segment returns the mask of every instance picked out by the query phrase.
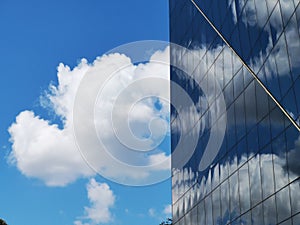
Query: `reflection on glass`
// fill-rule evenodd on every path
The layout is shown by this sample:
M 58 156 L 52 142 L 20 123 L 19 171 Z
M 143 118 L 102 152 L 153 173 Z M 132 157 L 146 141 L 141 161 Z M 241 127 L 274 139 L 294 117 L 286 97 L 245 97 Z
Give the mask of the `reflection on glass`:
M 299 33 L 300 15 L 300 1 L 247 0 L 232 0 L 224 1 L 196 0 L 195 2 L 231 45 L 230 47 L 223 43 L 211 26 L 196 9 L 191 1 L 170 1 L 170 40 L 189 49 L 191 52 L 171 54 L 171 62 L 178 62 L 193 71 L 191 77 L 177 70 L 171 70 L 171 79 L 185 89 L 192 98 L 197 110 L 188 112 L 184 118 L 179 118 L 174 114 L 172 125 L 172 149 L 176 146 L 179 139 L 192 132 L 183 128 L 195 125 L 200 127 L 199 139 L 194 154 L 184 167 L 173 173 L 172 181 L 173 203 L 173 224 L 233 224 L 272 225 L 277 223 L 300 225 L 300 168 L 299 164 L 300 154 L 300 133 L 241 62 L 239 57 L 255 72 L 263 84 L 294 119 L 299 122 L 300 110 L 300 37 Z M 204 170 L 199 170 L 199 164 L 211 135 L 210 130 L 219 124 L 211 120 L 211 114 L 218 110 L 222 110 L 216 100 L 219 94 L 216 87 L 218 83 L 224 95 L 227 121 L 224 139 L 217 155 L 210 166 Z M 208 94 L 204 94 L 201 85 L 212 91 Z M 175 93 L 171 93 L 172 101 L 181 97 Z M 185 142 L 185 150 L 189 149 L 189 143 Z M 207 82 L 208 77 L 213 78 L 213 82 Z M 231 46 L 238 55 L 233 53 Z
M 290 198 L 289 187 L 285 187 L 285 188 L 276 193 L 275 197 L 276 201 L 277 211 L 277 215 L 278 221 L 279 223 L 286 219 L 290 217 L 291 213 Z

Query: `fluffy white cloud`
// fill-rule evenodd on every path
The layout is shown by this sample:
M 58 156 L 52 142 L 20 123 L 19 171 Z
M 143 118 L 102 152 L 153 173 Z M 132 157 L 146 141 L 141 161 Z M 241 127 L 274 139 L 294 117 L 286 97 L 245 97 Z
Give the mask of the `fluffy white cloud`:
M 42 179 L 48 186 L 63 186 L 75 180 L 79 177 L 85 177 L 93 175 L 94 173 L 83 160 L 79 152 L 76 147 L 72 133 L 65 129 L 63 130 L 59 129 L 57 125 L 52 125 L 47 121 L 40 118 L 31 111 L 24 111 L 17 116 L 16 121 L 9 129 L 13 150 L 10 155 L 9 159 L 11 163 L 15 163 L 20 171 L 27 176 Z
M 58 67 L 58 85 L 50 84 L 48 93 L 41 98 L 41 103 L 45 106 L 49 107 L 61 118 L 62 127 L 44 119 L 30 111 L 23 111 L 17 116 L 15 121 L 8 130 L 11 136 L 12 150 L 9 159 L 26 176 L 39 179 L 51 186 L 63 186 L 81 177 L 88 177 L 96 174 L 87 165 L 81 156 L 81 153 L 98 172 L 104 171 L 106 177 L 122 182 L 133 180 L 147 179 L 152 170 L 139 170 L 135 169 L 121 170 L 115 165 L 111 158 L 106 158 L 101 155 L 93 158 L 90 163 L 86 157 L 83 150 L 78 148 L 74 133 L 74 129 L 84 134 L 83 140 L 87 152 L 91 149 L 97 150 L 104 147 L 99 144 L 99 140 L 92 139 L 94 130 L 86 130 L 85 124 L 73 127 L 74 107 L 78 89 L 85 77 L 95 74 L 103 80 L 103 88 L 96 91 L 103 94 L 94 105 L 95 118 L 88 116 L 84 101 L 79 112 L 81 118 L 86 118 L 96 129 L 97 134 L 103 142 L 107 151 L 115 158 L 127 164 L 138 166 L 146 166 L 160 163 L 156 160 L 170 160 L 167 155 L 162 153 L 161 149 L 155 149 L 147 154 L 145 152 L 133 151 L 122 144 L 116 135 L 111 119 L 111 113 L 118 95 L 132 83 L 148 78 L 156 78 L 169 82 L 169 66 L 156 62 L 160 60 L 168 61 L 168 49 L 154 53 L 148 63 L 136 65 L 132 63 L 130 58 L 124 55 L 116 53 L 99 57 L 91 65 L 84 58 L 73 70 L 61 63 Z M 169 100 L 169 88 L 162 83 L 162 88 L 158 88 L 159 92 L 147 97 L 143 96 L 150 88 L 145 82 L 138 90 L 132 92 L 130 96 L 120 103 L 123 106 L 131 109 L 128 113 L 121 109 L 115 113 L 115 121 L 127 121 L 136 138 L 146 138 L 150 127 L 153 135 L 149 138 L 149 143 L 156 144 L 168 134 L 161 132 L 162 124 L 166 128 L 169 118 L 169 103 L 158 99 L 154 96 L 166 96 Z M 94 81 L 85 87 L 84 99 L 88 100 L 91 96 L 91 88 Z M 162 162 L 167 166 L 153 167 L 156 172 L 160 170 L 169 171 L 170 163 Z M 155 118 L 159 118 L 164 124 L 156 122 Z M 140 100 L 136 102 L 128 102 L 128 99 Z M 113 74 L 107 72 L 113 70 Z M 148 126 L 151 121 L 151 127 Z
M 170 156 L 167 156 L 165 152 L 161 152 L 161 153 L 154 154 L 149 156 L 149 163 L 150 165 L 154 165 L 158 164 L 159 166 L 156 168 L 159 170 L 170 170 L 171 166 L 171 163 Z M 161 162 L 164 162 L 162 165 Z
M 84 214 L 83 218 L 75 221 L 74 222 L 75 225 L 93 225 L 105 223 L 109 223 L 109 222 L 113 221 L 113 216 L 111 212 L 111 208 L 114 206 L 115 202 L 115 198 L 116 198 L 113 192 L 108 185 L 109 184 L 103 183 L 99 183 L 94 179 L 92 178 L 87 185 L 88 198 L 90 202 L 90 206 L 84 207 Z

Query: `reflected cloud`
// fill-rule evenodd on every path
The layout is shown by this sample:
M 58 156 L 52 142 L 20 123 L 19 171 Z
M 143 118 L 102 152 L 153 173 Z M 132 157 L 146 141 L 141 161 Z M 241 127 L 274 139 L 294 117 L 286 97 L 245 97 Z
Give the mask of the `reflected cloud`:
M 286 185 L 287 174 L 284 168 L 285 160 L 273 154 L 250 155 L 251 159 L 246 163 L 247 157 L 243 155 L 241 161 L 235 157 L 232 161 L 228 161 L 224 164 L 215 165 L 206 176 L 200 177 L 198 173 L 193 172 L 191 168 L 185 168 L 180 171 L 174 171 L 173 180 L 173 211 L 174 221 L 190 211 L 197 203 L 199 208 L 208 201 L 212 200 L 211 209 L 205 204 L 205 211 L 201 212 L 200 216 L 206 215 L 206 224 L 213 224 L 213 221 L 220 221 L 216 224 L 224 224 L 242 213 L 248 213 L 250 208 L 263 201 L 263 204 L 252 210 L 252 217 L 242 216 L 243 224 L 277 224 L 276 216 L 276 204 L 277 208 L 278 217 L 285 219 L 291 215 L 291 207 L 289 197 L 289 193 L 292 199 L 300 199 L 300 192 L 295 190 L 299 190 L 299 182 L 294 182 L 288 187 L 281 189 L 274 195 L 274 186 L 283 187 Z M 294 201 L 293 208 L 300 208 L 300 201 Z M 235 171 L 228 178 L 228 170 Z M 213 210 L 213 216 L 209 216 L 210 210 Z M 237 171 L 235 166 L 237 162 L 241 162 L 237 164 L 239 169 Z M 299 144 L 299 138 L 296 143 Z M 241 224 L 238 222 L 232 224 Z M 289 188 L 294 191 L 289 191 Z
M 299 2 L 295 1 L 279 1 L 267 0 L 263 1 L 253 0 L 246 1 L 246 3 L 242 0 L 230 1 L 229 5 L 233 16 L 232 20 L 237 25 L 240 19 L 246 28 L 251 27 L 259 29 L 262 35 L 256 37 L 260 40 L 251 40 L 256 42 L 252 54 L 257 55 L 249 60 L 249 64 L 263 82 L 270 90 L 274 96 L 278 99 L 285 108 L 298 116 L 298 109 L 295 108 L 295 101 L 298 102 L 297 96 L 289 98 L 286 96 L 291 87 L 293 88 L 294 81 L 298 78 L 300 69 L 300 44 L 299 31 L 300 29 L 297 20 L 299 12 L 296 8 Z M 265 44 L 262 36 L 267 36 Z M 241 33 L 242 36 L 249 36 L 249 34 Z
M 300 135 L 297 140 L 295 142 L 295 148 L 290 151 L 287 153 L 287 157 L 288 165 L 285 165 L 284 168 L 287 169 L 293 173 L 294 174 L 290 174 L 290 179 L 292 180 L 300 176 L 300 166 L 299 162 L 300 156 Z
M 172 78 L 190 92 L 198 111 L 191 111 L 180 121 L 173 118 L 175 125 L 192 122 L 196 116 L 204 126 L 195 154 L 182 170 L 173 167 L 172 175 L 173 193 L 173 217 L 175 223 L 181 224 L 277 224 L 283 221 L 290 222 L 289 218 L 300 211 L 300 201 L 299 182 L 294 180 L 300 176 L 299 158 L 300 154 L 300 135 L 287 118 L 234 54 L 230 48 L 223 44 L 215 44 L 221 41 L 209 32 L 212 30 L 206 22 L 189 11 L 184 9 L 177 14 L 193 18 L 191 24 L 192 29 L 183 32 L 174 30 L 174 39 L 184 43 L 195 43 L 200 40 L 210 45 L 200 45 L 187 44 L 194 49 L 189 52 L 174 52 L 171 56 L 171 61 L 177 61 L 193 73 L 192 79 L 174 68 L 171 73 Z M 297 98 L 297 87 L 295 81 L 299 78 L 300 66 L 300 50 L 299 26 L 297 22 L 299 11 L 299 1 L 247 0 L 227 1 L 230 7 L 232 18 L 227 19 L 225 11 L 221 10 L 220 18 L 216 14 L 218 10 L 210 10 L 219 3 L 197 2 L 201 9 L 218 28 L 227 35 L 228 40 L 235 41 L 233 45 L 245 61 L 294 119 L 298 119 Z M 226 137 L 219 156 L 211 166 L 206 171 L 202 172 L 195 166 L 199 161 L 206 144 L 212 122 L 210 116 L 209 108 L 219 93 L 215 87 L 216 83 L 220 86 L 226 103 L 227 122 Z M 204 94 L 196 84 L 203 81 L 206 76 L 213 78 L 214 82 L 207 82 L 207 88 L 213 91 Z M 204 37 L 199 35 L 199 27 L 205 30 Z M 227 23 L 219 20 L 223 18 L 231 21 Z M 295 216 L 294 224 L 300 223 Z M 203 22 L 198 24 L 196 18 Z M 179 138 L 176 133 L 175 138 Z

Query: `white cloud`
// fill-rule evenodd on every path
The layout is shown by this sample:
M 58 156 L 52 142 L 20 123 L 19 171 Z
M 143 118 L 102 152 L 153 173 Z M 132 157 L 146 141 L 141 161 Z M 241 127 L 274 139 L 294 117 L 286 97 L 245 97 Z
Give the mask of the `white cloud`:
M 9 129 L 9 132 L 11 136 L 12 147 L 13 151 L 11 153 L 9 158 L 11 163 L 15 163 L 20 171 L 26 176 L 40 179 L 50 186 L 63 186 L 75 180 L 79 177 L 86 177 L 94 174 L 92 170 L 85 163 L 75 145 L 73 135 L 67 130 L 60 130 L 57 125 L 50 125 L 48 121 L 42 119 L 37 116 L 36 117 L 32 111 L 24 111 L 17 116 L 16 121 Z
M 149 156 L 149 164 L 151 165 L 155 165 L 159 164 L 159 167 L 156 168 L 159 170 L 169 170 L 171 167 L 171 156 L 167 156 L 165 152 L 161 152 L 161 153 L 154 154 Z M 161 162 L 164 162 L 162 165 Z
M 154 208 L 150 208 L 148 211 L 148 215 L 151 217 L 155 217 L 156 215 L 156 210 Z
M 153 208 L 153 207 L 148 209 L 148 213 L 147 213 L 149 217 L 151 217 L 155 218 L 159 221 L 162 221 L 166 219 L 167 218 L 173 217 L 172 216 L 172 207 L 169 203 L 169 205 L 166 205 L 162 207 L 162 208 L 158 210 L 157 208 Z
M 56 114 L 62 117 L 66 125 L 71 125 L 72 119 L 72 114 L 74 101 L 77 89 L 82 79 L 87 72 L 91 69 L 91 65 L 89 65 L 86 59 L 82 59 L 80 63 L 76 67 L 71 70 L 69 66 L 60 63 L 57 69 L 58 71 L 57 75 L 58 81 L 58 86 L 51 84 L 49 86 L 49 91 L 50 91 L 46 97 L 48 98 L 50 105 L 55 111 Z
M 168 216 L 170 216 L 172 213 L 172 205 L 166 205 L 164 208 L 163 213 Z
M 88 117 L 84 103 L 80 113 L 83 118 L 89 118 L 92 123 L 96 125 L 98 134 L 111 154 L 125 163 L 140 166 L 149 165 L 153 163 L 157 163 L 157 159 L 164 159 L 161 150 L 154 151 L 146 155 L 142 152 L 129 151 L 125 146 L 119 143 L 111 124 L 111 110 L 120 91 L 124 89 L 134 81 L 145 78 L 154 77 L 169 81 L 169 67 L 155 61 L 162 59 L 168 59 L 168 50 L 157 52 L 151 57 L 151 62 L 145 64 L 133 65 L 127 56 L 116 53 L 99 57 L 90 65 L 84 58 L 75 68 L 71 69 L 61 63 L 58 67 L 58 85 L 50 84 L 49 91 L 41 100 L 41 104 L 50 108 L 62 119 L 62 127 L 45 120 L 31 111 L 23 111 L 17 116 L 15 121 L 8 130 L 11 136 L 12 148 L 9 159 L 24 175 L 44 181 L 47 186 L 63 186 L 81 177 L 88 177 L 96 174 L 86 165 L 77 148 L 73 130 L 73 108 L 79 85 L 86 76 L 93 74 L 100 76 L 105 81 L 104 96 L 95 106 L 95 121 Z M 136 104 L 130 112 L 129 122 L 134 134 L 149 133 L 148 123 L 158 117 L 167 122 L 169 115 L 169 102 L 160 101 L 161 109 L 155 108 L 155 102 L 147 99 Z M 110 161 L 100 155 L 94 158 L 98 170 L 105 171 L 104 175 L 115 180 L 120 178 L 124 181 L 146 179 L 150 175 L 151 171 L 133 169 L 121 170 Z M 99 149 L 99 141 L 95 142 L 91 138 L 91 130 L 85 130 L 85 126 L 75 127 L 85 134 L 84 141 L 88 149 Z M 146 84 L 137 91 L 132 93 L 136 98 L 143 98 L 144 90 L 149 89 Z M 126 112 L 121 111 L 116 113 L 116 121 L 128 120 Z M 169 96 L 169 88 L 164 86 L 157 95 Z M 152 131 L 161 131 L 161 123 L 152 123 Z M 91 93 L 88 85 L 84 98 L 89 100 Z M 159 169 L 166 171 L 171 169 L 167 163 Z M 107 74 L 108 68 L 116 72 L 113 77 L 108 77 L 112 74 Z M 156 132 L 154 137 L 166 135 L 160 132 Z M 127 66 L 121 70 L 116 71 L 123 65 Z M 124 104 L 134 104 L 131 102 L 120 102 Z M 156 139 L 151 142 L 155 143 Z M 155 167 L 153 170 L 158 171 Z
M 91 224 L 94 225 L 99 224 L 108 223 L 113 221 L 113 216 L 111 212 L 111 207 L 112 209 L 115 203 L 115 198 L 116 198 L 113 192 L 108 185 L 109 184 L 103 183 L 99 183 L 93 178 L 92 178 L 87 185 L 88 198 L 90 203 L 90 206 L 84 207 L 84 217 L 81 219 L 74 221 L 74 225 L 87 225 Z
M 74 225 L 90 225 L 87 223 L 82 223 L 81 221 L 77 220 L 78 221 L 74 221 Z

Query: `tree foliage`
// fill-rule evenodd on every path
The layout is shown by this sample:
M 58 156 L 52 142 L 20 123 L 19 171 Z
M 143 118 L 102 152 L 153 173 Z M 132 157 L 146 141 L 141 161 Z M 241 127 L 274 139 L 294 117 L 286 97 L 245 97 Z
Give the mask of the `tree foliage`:
M 168 218 L 167 217 L 166 221 L 161 222 L 159 225 L 172 225 L 172 219 Z
M 0 225 L 7 225 L 7 224 L 4 220 L 0 218 Z

